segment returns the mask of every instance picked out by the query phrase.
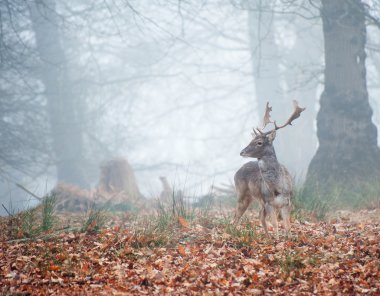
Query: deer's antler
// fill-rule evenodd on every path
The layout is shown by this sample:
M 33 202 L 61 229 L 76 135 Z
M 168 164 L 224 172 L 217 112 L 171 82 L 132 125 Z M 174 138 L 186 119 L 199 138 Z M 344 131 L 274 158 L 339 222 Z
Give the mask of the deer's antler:
M 265 133 L 261 131 L 270 123 L 273 123 L 273 121 L 271 121 L 270 114 L 271 110 L 272 112 L 272 107 L 269 106 L 269 102 L 266 103 L 266 108 L 263 119 L 262 123 L 262 127 L 261 128 L 257 127 L 256 130 L 262 135 Z M 255 135 L 258 135 L 255 130 L 254 128 Z
M 267 124 L 272 123 L 274 122 L 272 120 L 271 122 L 270 113 L 272 111 L 272 107 L 269 106 L 269 102 L 266 103 L 266 108 L 265 113 L 263 119 L 262 128 L 260 129 L 264 129 L 265 128 Z
M 295 100 L 293 100 L 294 111 L 293 112 L 289 118 L 286 122 L 286 123 L 280 126 L 277 126 L 275 121 L 274 123 L 275 127 L 275 130 L 277 130 L 284 127 L 288 125 L 292 125 L 292 121 L 300 117 L 301 114 L 306 108 L 299 107 L 298 102 Z
M 264 115 L 262 129 L 264 129 L 268 123 L 274 123 L 274 129 L 264 133 L 258 128 L 256 129 L 262 134 L 267 135 L 271 133 L 272 132 L 285 127 L 288 125 L 292 125 L 292 123 L 295 119 L 299 118 L 301 114 L 306 108 L 303 108 L 299 106 L 297 101 L 293 100 L 294 111 L 293 112 L 289 118 L 285 123 L 285 124 L 278 126 L 275 121 L 271 121 L 270 114 L 271 110 L 272 112 L 272 107 L 269 106 L 269 102 L 267 102 L 266 107 L 265 113 Z

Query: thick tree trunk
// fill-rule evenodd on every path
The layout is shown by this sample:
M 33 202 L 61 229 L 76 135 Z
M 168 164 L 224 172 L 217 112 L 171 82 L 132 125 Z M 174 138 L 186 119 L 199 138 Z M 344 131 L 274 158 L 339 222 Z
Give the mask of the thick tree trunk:
M 41 79 L 45 86 L 45 94 L 47 98 L 47 109 L 49 114 L 53 144 L 56 160 L 57 177 L 59 181 L 75 184 L 83 187 L 87 185 L 83 168 L 83 145 L 81 120 L 76 107 L 78 103 L 71 90 L 64 50 L 61 43 L 60 33 L 58 27 L 58 16 L 56 12 L 54 0 L 47 0 L 39 1 L 35 0 L 30 3 L 30 15 L 35 35 L 38 54 L 41 61 L 40 72 Z
M 377 131 L 371 120 L 372 112 L 369 104 L 366 81 L 365 55 L 366 29 L 363 3 L 359 0 L 348 1 L 344 0 L 322 0 L 321 17 L 322 15 L 325 50 L 325 87 L 320 100 L 320 110 L 317 117 L 317 133 L 319 141 L 319 147 L 309 167 L 308 172 L 306 186 L 314 190 L 316 186 L 324 192 L 338 189 L 346 191 L 363 189 L 363 182 L 368 183 L 379 177 L 380 163 L 380 150 L 377 144 Z

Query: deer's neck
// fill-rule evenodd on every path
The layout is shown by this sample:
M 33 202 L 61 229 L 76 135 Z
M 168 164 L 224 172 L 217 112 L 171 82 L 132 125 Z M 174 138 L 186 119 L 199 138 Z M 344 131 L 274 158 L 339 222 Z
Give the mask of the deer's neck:
M 259 167 L 261 172 L 266 179 L 268 179 L 268 178 L 273 180 L 277 178 L 279 171 L 279 164 L 275 153 L 273 149 L 272 153 L 265 155 L 259 159 L 258 160 Z

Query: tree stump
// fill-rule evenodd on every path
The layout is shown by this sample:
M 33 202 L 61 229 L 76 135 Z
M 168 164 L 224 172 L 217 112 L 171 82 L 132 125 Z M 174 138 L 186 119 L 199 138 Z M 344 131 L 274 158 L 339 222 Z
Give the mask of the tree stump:
M 143 197 L 139 190 L 135 176 L 131 166 L 129 164 L 126 159 L 122 158 L 116 158 L 111 160 L 110 160 L 101 165 L 100 170 L 100 174 L 99 183 L 97 189 L 97 193 L 103 197 L 108 201 L 115 203 L 119 203 L 130 202 L 140 204 Z

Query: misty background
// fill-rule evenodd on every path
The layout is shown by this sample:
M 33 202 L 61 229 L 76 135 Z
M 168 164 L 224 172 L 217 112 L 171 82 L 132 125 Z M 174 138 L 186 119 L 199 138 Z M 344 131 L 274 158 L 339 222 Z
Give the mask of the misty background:
M 175 0 L 98 0 L 39 1 L 3 0 L 0 5 L 0 195 L 0 203 L 16 211 L 37 202 L 15 184 L 20 184 L 41 197 L 61 181 L 87 188 L 95 187 L 99 177 L 99 167 L 103 162 L 116 157 L 125 157 L 133 168 L 141 193 L 147 197 L 159 196 L 161 187 L 158 177 L 165 175 L 174 188 L 180 188 L 190 196 L 199 196 L 208 192 L 213 184 L 232 183 L 234 173 L 246 161 L 238 155 L 252 138 L 250 130 L 260 124 L 267 100 L 273 108 L 272 118 L 282 124 L 292 112 L 292 100 L 296 99 L 306 110 L 294 125 L 278 132 L 274 144 L 279 161 L 287 167 L 299 184 L 304 181 L 310 163 L 318 148 L 316 115 L 320 108 L 319 99 L 324 88 L 324 43 L 320 1 L 201 0 L 197 1 Z M 368 97 L 373 112 L 372 121 L 378 129 L 380 124 L 380 38 L 379 29 L 380 5 L 375 1 L 365 1 L 367 16 L 366 61 Z M 0 214 L 5 215 L 5 210 L 1 207 Z

